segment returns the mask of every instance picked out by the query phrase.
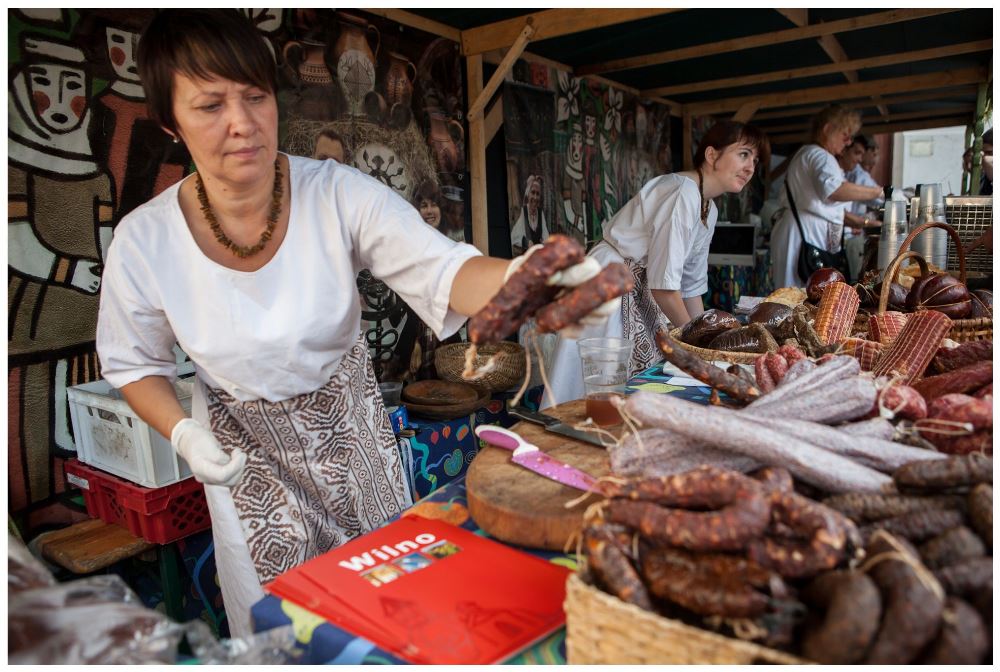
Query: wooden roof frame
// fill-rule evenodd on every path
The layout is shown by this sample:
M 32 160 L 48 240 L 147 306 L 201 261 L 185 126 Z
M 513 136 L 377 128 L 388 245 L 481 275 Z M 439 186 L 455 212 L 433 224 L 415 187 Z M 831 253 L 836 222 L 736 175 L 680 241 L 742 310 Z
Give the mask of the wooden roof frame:
M 489 103 L 518 58 L 544 63 L 575 76 L 592 78 L 619 89 L 668 106 L 673 116 L 681 117 L 685 150 L 690 150 L 692 118 L 699 115 L 729 115 L 741 121 L 802 117 L 816 112 L 825 102 L 850 101 L 877 108 L 881 117 L 865 125 L 866 132 L 879 133 L 976 123 L 980 107 L 956 106 L 920 112 L 890 113 L 887 105 L 928 100 L 944 89 L 965 94 L 978 85 L 980 96 L 993 75 L 989 66 L 863 81 L 856 74 L 861 70 L 992 50 L 992 39 L 857 59 L 849 58 L 835 36 L 840 33 L 927 18 L 969 8 L 958 8 L 894 9 L 826 22 L 810 23 L 807 8 L 775 9 L 793 24 L 791 28 L 574 67 L 530 53 L 530 42 L 554 38 L 686 10 L 680 9 L 549 9 L 498 22 L 461 30 L 400 9 L 365 9 L 371 13 L 460 43 L 467 68 L 470 178 L 472 206 L 473 242 L 483 253 L 488 253 L 485 178 L 485 148 L 502 123 L 501 105 Z M 814 39 L 830 58 L 830 63 L 702 82 L 638 90 L 607 78 L 606 74 L 775 44 Z M 737 96 L 682 104 L 664 96 L 719 90 L 727 87 L 768 83 L 840 73 L 847 83 L 772 93 Z M 808 131 L 803 124 L 785 124 L 774 127 L 786 132 L 771 138 L 773 143 L 805 141 Z M 489 82 L 483 82 L 483 62 L 498 65 Z M 684 151 L 685 168 L 690 168 L 690 151 Z

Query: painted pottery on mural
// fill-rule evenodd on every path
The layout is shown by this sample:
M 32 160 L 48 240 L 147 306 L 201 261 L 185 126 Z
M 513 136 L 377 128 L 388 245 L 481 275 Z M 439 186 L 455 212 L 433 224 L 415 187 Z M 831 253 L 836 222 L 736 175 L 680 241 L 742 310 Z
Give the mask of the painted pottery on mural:
M 341 29 L 340 34 L 334 46 L 333 54 L 338 82 L 349 104 L 352 115 L 360 117 L 363 113 L 363 104 L 366 94 L 375 87 L 375 63 L 381 40 L 381 35 L 378 29 L 363 18 L 341 12 L 337 12 Z M 368 39 L 368 34 L 375 34 L 375 47 L 373 52 Z
M 397 52 L 389 52 L 390 63 L 385 79 L 386 99 L 390 105 L 400 104 L 408 106 L 411 102 L 413 90 L 413 82 L 416 75 L 416 68 L 410 60 Z

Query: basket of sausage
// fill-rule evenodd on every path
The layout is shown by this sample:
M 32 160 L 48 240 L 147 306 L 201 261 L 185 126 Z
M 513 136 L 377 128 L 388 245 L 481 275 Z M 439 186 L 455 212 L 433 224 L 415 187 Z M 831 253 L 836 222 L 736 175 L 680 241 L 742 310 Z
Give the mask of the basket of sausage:
M 913 230 L 902 243 L 899 254 L 889 265 L 881 282 L 861 282 L 856 287 L 861 302 L 859 316 L 866 309 L 874 309 L 867 326 L 859 325 L 857 331 L 870 333 L 886 322 L 904 322 L 910 314 L 931 310 L 937 311 L 947 316 L 951 321 L 948 339 L 960 343 L 992 339 L 992 291 L 984 289 L 969 290 L 966 284 L 967 279 L 964 250 L 956 231 L 945 223 L 929 222 Z M 957 252 L 959 266 L 958 277 L 932 269 L 919 254 L 909 249 L 910 244 L 919 235 L 932 228 L 941 228 L 952 238 Z M 906 267 L 901 266 L 906 260 L 911 264 Z M 919 275 L 913 274 L 919 268 Z

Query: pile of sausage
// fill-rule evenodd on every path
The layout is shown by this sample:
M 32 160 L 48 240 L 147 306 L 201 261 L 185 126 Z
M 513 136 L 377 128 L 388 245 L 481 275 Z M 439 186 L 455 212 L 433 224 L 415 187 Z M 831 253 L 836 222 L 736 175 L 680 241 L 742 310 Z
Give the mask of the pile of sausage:
M 591 511 L 583 532 L 584 579 L 622 600 L 674 619 L 791 652 L 813 661 L 835 664 L 981 663 L 988 654 L 992 611 L 992 460 L 979 454 L 903 464 L 891 476 L 900 494 L 843 493 L 818 502 L 796 490 L 799 485 L 786 470 L 769 466 L 746 475 L 709 466 L 665 477 L 605 479 L 601 486 L 606 501 Z

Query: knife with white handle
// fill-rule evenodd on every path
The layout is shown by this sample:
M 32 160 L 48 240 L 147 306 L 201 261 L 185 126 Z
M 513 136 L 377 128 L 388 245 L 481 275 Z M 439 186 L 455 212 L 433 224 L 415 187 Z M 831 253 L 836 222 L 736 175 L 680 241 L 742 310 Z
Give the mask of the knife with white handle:
M 587 491 L 600 492 L 594 477 L 541 451 L 538 447 L 522 439 L 516 432 L 493 425 L 481 425 L 475 429 L 476 435 L 488 444 L 513 451 L 512 461 L 517 464 L 564 485 Z

